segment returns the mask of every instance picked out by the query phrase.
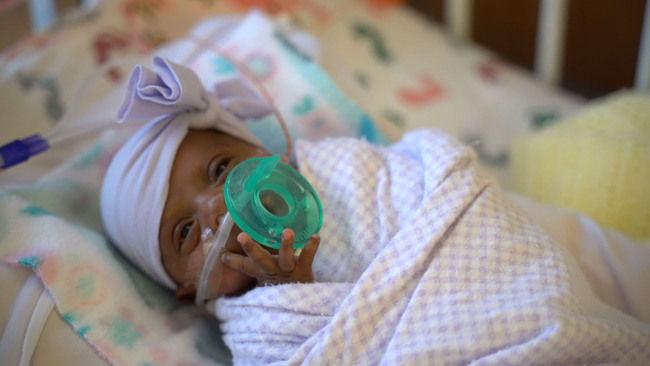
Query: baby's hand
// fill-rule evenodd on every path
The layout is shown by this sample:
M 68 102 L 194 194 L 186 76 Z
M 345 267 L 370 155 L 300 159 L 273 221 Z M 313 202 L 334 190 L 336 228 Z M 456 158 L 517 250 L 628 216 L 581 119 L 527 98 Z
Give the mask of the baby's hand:
M 263 248 L 246 233 L 240 233 L 237 238 L 248 257 L 229 252 L 223 253 L 221 259 L 224 264 L 249 276 L 257 279 L 258 285 L 272 285 L 288 283 L 309 283 L 314 281 L 314 276 L 312 270 L 312 264 L 320 242 L 320 237 L 315 233 L 307 242 L 299 256 L 294 256 L 293 244 L 294 240 L 294 232 L 290 229 L 285 229 L 282 234 L 281 245 L 277 255 L 273 255 Z

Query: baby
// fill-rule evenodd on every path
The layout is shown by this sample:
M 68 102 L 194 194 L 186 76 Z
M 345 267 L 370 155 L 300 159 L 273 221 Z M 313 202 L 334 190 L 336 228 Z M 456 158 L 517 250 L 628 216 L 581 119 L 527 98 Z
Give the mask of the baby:
M 218 300 L 208 305 L 221 321 L 224 340 L 231 350 L 235 363 L 402 364 L 537 364 L 650 363 L 650 327 L 597 299 L 574 259 L 522 213 L 477 166 L 474 152 L 441 132 L 423 130 L 406 134 L 401 141 L 383 149 L 356 139 L 334 139 L 298 145 L 296 154 L 300 172 L 312 185 L 323 203 L 322 247 L 318 234 L 311 237 L 298 258 L 293 251 L 294 232 L 285 229 L 278 252 L 262 247 L 237 228 L 232 231 L 220 258 L 223 268 L 219 287 L 211 290 Z M 245 159 L 270 155 L 246 127 L 244 119 L 261 117 L 272 110 L 239 80 L 218 83 L 215 93 L 207 92 L 191 69 L 154 57 L 154 70 L 139 66 L 133 71 L 119 119 L 153 119 L 123 145 L 108 169 L 101 193 L 101 215 L 111 239 L 130 260 L 180 297 L 193 297 L 204 256 L 203 241 L 216 231 L 226 210 L 222 187 L 228 172 Z
M 160 248 L 163 266 L 178 286 L 176 294 L 180 297 L 194 296 L 198 273 L 204 258 L 202 233 L 208 230 L 216 233 L 221 218 L 226 212 L 224 197 L 224 185 L 226 177 L 233 167 L 247 159 L 268 156 L 268 152 L 235 137 L 212 130 L 194 130 L 190 129 L 178 149 L 169 180 L 169 189 L 161 220 L 159 234 Z M 293 235 L 292 229 L 285 229 L 279 251 L 258 244 L 235 225 L 221 258 L 226 267 L 221 271 L 221 288 L 208 291 L 218 296 L 240 294 L 251 286 L 299 282 L 312 282 L 314 278 L 311 267 L 320 239 L 316 234 L 309 240 L 298 258 L 294 260 Z
M 195 74 L 188 69 L 156 56 L 153 61 L 154 70 L 139 66 L 132 72 L 125 102 L 119 113 L 120 121 L 145 117 L 154 119 L 129 140 L 117 154 L 108 170 L 102 190 L 102 215 L 109 234 L 119 249 L 156 280 L 167 287 L 175 290 L 178 298 L 193 298 L 204 257 L 203 244 L 206 232 L 216 232 L 226 208 L 223 194 L 225 179 L 233 167 L 245 160 L 270 155 L 261 142 L 247 130 L 245 118 L 259 118 L 273 111 L 243 81 L 234 79 L 216 85 L 216 94 L 206 92 Z M 298 257 L 294 257 L 292 229 L 285 229 L 279 250 L 261 246 L 235 225 L 220 257 L 226 267 L 212 276 L 221 276 L 220 287 L 207 291 L 217 297 L 240 294 L 256 285 L 312 282 L 314 278 L 311 266 L 321 238 L 315 234 L 309 239 Z

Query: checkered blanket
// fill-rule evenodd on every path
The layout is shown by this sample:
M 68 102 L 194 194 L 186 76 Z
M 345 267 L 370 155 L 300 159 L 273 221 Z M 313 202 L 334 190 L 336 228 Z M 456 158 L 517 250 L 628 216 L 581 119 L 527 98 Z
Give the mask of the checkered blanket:
M 650 326 L 597 301 L 573 258 L 526 218 L 476 166 L 474 154 L 448 136 L 428 130 L 409 133 L 402 141 L 389 148 L 379 148 L 351 139 L 336 139 L 298 145 L 300 172 L 311 182 L 323 201 L 322 242 L 314 264 L 316 283 L 259 287 L 239 297 L 220 299 L 215 308 L 236 364 L 280 364 L 584 364 L 618 362 L 628 364 L 650 364 Z

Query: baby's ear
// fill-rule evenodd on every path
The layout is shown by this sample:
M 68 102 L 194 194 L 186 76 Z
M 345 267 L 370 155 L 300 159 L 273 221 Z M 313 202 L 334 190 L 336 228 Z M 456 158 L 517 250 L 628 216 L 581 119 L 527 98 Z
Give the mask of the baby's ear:
M 194 284 L 181 284 L 177 290 L 176 289 L 175 295 L 176 299 L 183 302 L 194 302 L 196 293 L 196 290 Z

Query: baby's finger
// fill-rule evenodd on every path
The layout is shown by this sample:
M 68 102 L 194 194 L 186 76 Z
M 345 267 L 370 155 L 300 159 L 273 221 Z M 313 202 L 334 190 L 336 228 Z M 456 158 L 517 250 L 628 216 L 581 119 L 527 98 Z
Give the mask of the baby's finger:
M 259 266 L 266 270 L 276 270 L 276 265 L 274 260 L 270 253 L 265 250 L 257 243 L 247 234 L 242 232 L 237 236 L 237 240 L 241 245 L 243 249 L 251 260 L 255 262 Z
M 287 273 L 292 272 L 295 268 L 294 250 L 293 246 L 294 242 L 294 232 L 290 229 L 285 229 L 282 233 L 281 245 L 279 249 L 278 258 L 278 264 L 281 271 Z
M 260 270 L 258 266 L 249 258 L 238 254 L 228 252 L 224 252 L 221 256 L 222 263 L 231 268 L 249 276 L 258 279 L 260 275 Z
M 314 259 L 320 243 L 320 237 L 318 234 L 314 234 L 309 238 L 298 259 L 298 263 L 297 265 L 303 268 L 311 268 Z

